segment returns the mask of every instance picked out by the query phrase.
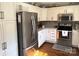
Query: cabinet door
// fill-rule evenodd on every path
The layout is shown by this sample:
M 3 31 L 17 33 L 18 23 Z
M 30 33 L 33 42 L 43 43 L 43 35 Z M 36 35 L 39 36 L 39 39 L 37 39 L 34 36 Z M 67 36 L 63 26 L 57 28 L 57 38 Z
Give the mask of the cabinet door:
M 47 21 L 47 9 L 46 8 L 42 8 L 40 12 L 41 13 L 40 17 L 40 21 Z
M 40 47 L 46 40 L 46 36 L 47 38 L 46 33 L 46 31 L 44 30 L 42 30 L 38 32 L 38 47 Z
M 73 10 L 74 12 L 73 11 L 74 15 L 73 13 L 74 17 L 73 21 L 79 21 L 79 14 L 78 16 L 79 12 L 79 9 L 77 5 L 77 7 L 75 6 Z
M 2 47 L 3 38 L 2 40 L 2 23 L 0 21 L 0 56 L 4 55 L 3 54 Z
M 4 20 L 16 20 L 16 4 L 11 2 L 7 3 L 8 2 L 2 2 L 1 5 L 1 10 L 4 11 Z
M 5 21 L 3 24 L 4 28 L 3 26 L 4 30 L 4 42 L 6 42 L 7 48 L 5 51 L 6 51 L 6 56 L 17 56 L 18 54 L 17 39 L 17 32 L 16 25 L 16 21 Z
M 47 33 L 48 31 L 47 36 L 47 42 L 54 43 L 56 43 L 57 39 L 56 41 L 56 29 L 48 29 Z
M 73 30 L 72 33 L 72 45 L 76 47 L 78 47 L 79 41 L 79 32 L 77 30 Z

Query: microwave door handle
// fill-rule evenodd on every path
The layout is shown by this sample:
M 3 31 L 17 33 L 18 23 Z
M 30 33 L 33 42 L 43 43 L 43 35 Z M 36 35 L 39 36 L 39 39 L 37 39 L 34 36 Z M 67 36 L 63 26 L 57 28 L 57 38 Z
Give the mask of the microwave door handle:
M 18 23 L 21 23 L 21 15 L 18 15 Z
M 31 16 L 32 26 L 32 38 L 34 41 L 35 29 L 35 19 L 33 15 Z

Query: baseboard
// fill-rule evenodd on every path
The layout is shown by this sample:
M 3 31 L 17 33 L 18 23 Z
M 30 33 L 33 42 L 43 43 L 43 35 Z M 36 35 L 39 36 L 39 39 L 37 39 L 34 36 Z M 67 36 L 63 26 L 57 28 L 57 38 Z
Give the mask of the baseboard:
M 54 42 L 46 40 L 45 42 L 52 43 L 58 43 L 56 41 L 52 41 Z
M 79 48 L 78 45 L 72 45 L 72 47 L 77 48 Z

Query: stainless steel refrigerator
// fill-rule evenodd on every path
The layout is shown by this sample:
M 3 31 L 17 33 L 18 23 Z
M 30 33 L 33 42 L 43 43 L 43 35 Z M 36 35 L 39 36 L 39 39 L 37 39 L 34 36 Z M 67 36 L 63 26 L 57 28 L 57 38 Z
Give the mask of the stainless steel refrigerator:
M 22 56 L 24 55 L 24 49 L 28 49 L 32 47 L 37 48 L 38 44 L 37 46 L 38 43 L 36 42 L 38 42 L 37 37 L 38 36 L 37 33 L 37 13 L 27 12 L 24 11 L 16 13 L 17 25 L 17 29 L 18 43 L 18 52 L 19 54 L 17 55 Z

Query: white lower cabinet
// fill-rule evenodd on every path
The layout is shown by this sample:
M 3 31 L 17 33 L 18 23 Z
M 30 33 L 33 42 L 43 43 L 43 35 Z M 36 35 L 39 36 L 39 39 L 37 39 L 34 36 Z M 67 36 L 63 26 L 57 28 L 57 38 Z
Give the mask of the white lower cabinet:
M 18 52 L 17 39 L 17 32 L 16 25 L 16 21 L 3 21 L 1 22 L 0 23 L 0 56 L 18 56 Z
M 57 39 L 56 41 L 56 29 L 51 29 L 53 28 L 47 30 L 47 40 L 46 41 L 50 43 L 56 43 Z
M 38 31 L 38 47 L 40 47 L 44 42 L 55 43 L 56 43 L 57 39 L 56 41 L 56 29 L 52 29 L 46 28 L 48 29 L 45 29 Z
M 72 45 L 76 47 L 78 47 L 79 43 L 79 31 L 77 30 L 73 30 L 72 33 Z
M 47 35 L 46 30 L 40 30 L 42 31 L 38 31 L 38 47 L 39 47 L 45 42 L 47 38 L 46 33 Z

